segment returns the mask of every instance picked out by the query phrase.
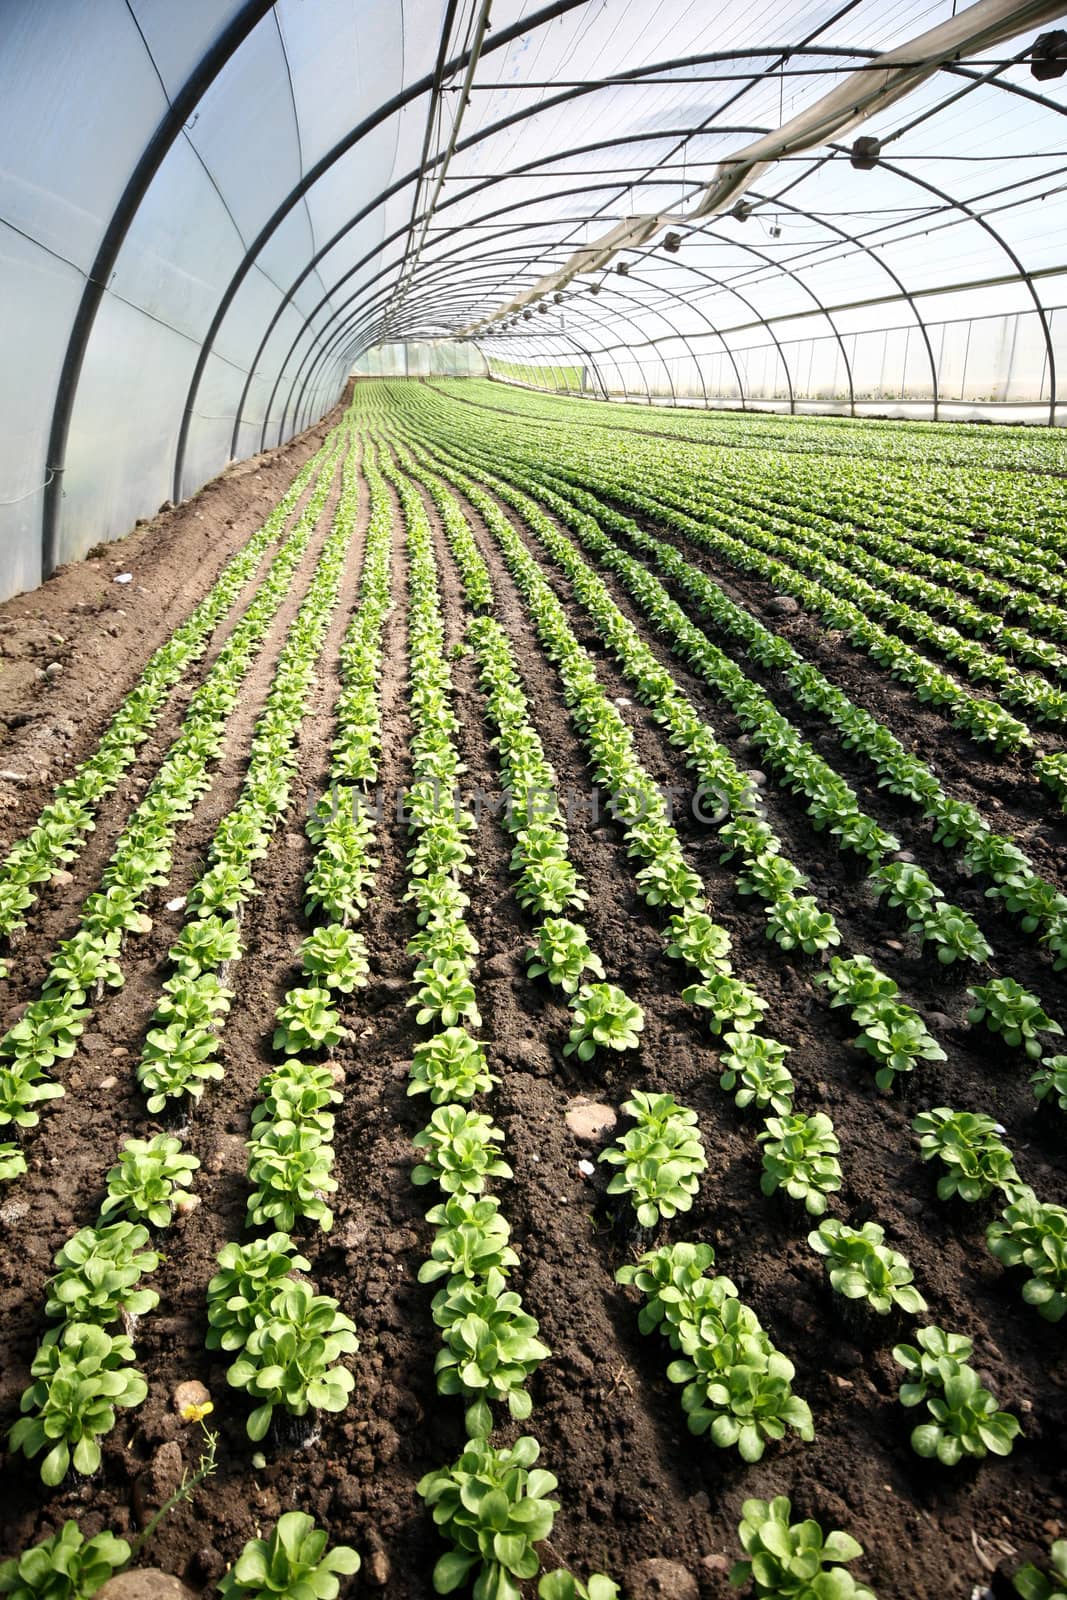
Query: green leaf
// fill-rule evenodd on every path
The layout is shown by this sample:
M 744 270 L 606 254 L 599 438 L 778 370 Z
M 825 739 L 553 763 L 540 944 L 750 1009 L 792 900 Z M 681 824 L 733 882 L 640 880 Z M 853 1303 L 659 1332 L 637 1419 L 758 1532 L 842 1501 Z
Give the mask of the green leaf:
M 459 1550 L 452 1550 L 441 1556 L 434 1567 L 433 1580 L 435 1592 L 439 1594 L 449 1594 L 461 1587 L 466 1581 L 472 1569 L 478 1562 L 478 1557 Z

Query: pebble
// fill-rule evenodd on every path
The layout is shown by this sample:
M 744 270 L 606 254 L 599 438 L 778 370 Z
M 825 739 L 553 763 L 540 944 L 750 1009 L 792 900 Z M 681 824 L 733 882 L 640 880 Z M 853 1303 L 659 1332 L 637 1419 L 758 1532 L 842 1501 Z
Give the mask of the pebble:
M 0 1224 L 10 1227 L 20 1222 L 29 1214 L 30 1206 L 26 1200 L 12 1199 L 0 1206 Z
M 71 884 L 74 881 L 73 874 L 63 868 L 57 868 L 51 875 L 51 881 L 53 885 L 61 887 Z
M 730 1557 L 721 1553 L 712 1553 L 702 1557 L 702 1565 L 705 1570 L 713 1574 L 727 1574 L 733 1564 Z
M 773 614 L 780 615 L 794 615 L 800 611 L 799 603 L 792 596 L 781 595 L 773 598 L 767 605 L 767 610 Z
M 617 1124 L 617 1115 L 613 1108 L 609 1105 L 580 1098 L 569 1105 L 565 1114 L 565 1120 L 570 1131 L 578 1138 L 585 1141 L 599 1141 L 604 1134 L 612 1131 Z
M 27 775 L 12 769 L 5 768 L 0 770 L 0 779 L 11 782 L 22 783 L 27 781 Z
M 45 671 L 45 676 L 52 679 L 55 679 L 62 675 L 63 667 L 61 663 L 53 661 L 46 666 Z
M 123 585 L 130 583 L 133 577 L 132 573 L 126 572 L 115 575 L 113 582 Z M 167 509 L 170 503 L 166 502 L 159 510 Z
M 118 1082 L 117 1076 L 110 1074 L 100 1080 L 98 1088 L 102 1090 L 108 1090 L 114 1088 Z
M 743 776 L 751 783 L 758 787 L 766 786 L 768 781 L 767 774 L 761 769 L 756 768 L 754 769 L 747 769 L 743 772 Z
M 660 1558 L 654 1558 L 640 1563 L 631 1569 L 626 1586 L 627 1600 L 699 1600 L 699 1588 L 695 1577 L 685 1566 L 676 1561 Z
M 932 1028 L 941 1031 L 949 1029 L 953 1026 L 952 1019 L 946 1014 L 942 1012 L 936 1011 L 929 1013 L 928 1020 Z
M 391 1574 L 391 1566 L 387 1555 L 375 1530 L 369 1529 L 366 1536 L 366 1550 L 362 1568 L 362 1576 L 367 1583 L 376 1588 L 384 1588 L 388 1585 Z
M 128 1057 L 130 1051 L 125 1047 L 119 1046 L 112 1049 L 111 1053 L 112 1059 L 120 1059 Z
M 202 1406 L 210 1401 L 210 1393 L 206 1386 L 197 1380 L 186 1380 L 177 1384 L 171 1393 L 171 1403 L 174 1410 L 180 1413 L 189 1406 Z
M 114 1576 L 95 1592 L 100 1600 L 198 1600 L 197 1593 L 172 1574 L 167 1573 L 160 1569 L 143 1567 L 132 1569 Z
M 905 949 L 903 942 L 893 938 L 886 938 L 881 941 L 885 948 L 892 950 L 899 953 L 903 953 Z
M 892 859 L 898 862 L 909 864 L 914 864 L 915 858 L 913 853 L 905 849 L 901 849 L 894 853 Z
M 594 1176 L 596 1171 L 595 1165 L 591 1162 L 587 1160 L 583 1160 L 578 1163 L 578 1170 L 583 1176 L 588 1178 Z

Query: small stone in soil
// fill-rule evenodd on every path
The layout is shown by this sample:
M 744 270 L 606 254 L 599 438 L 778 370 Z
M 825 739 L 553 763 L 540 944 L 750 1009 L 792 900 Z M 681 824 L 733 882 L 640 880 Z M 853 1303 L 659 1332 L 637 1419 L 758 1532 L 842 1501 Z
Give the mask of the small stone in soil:
M 135 1568 L 116 1575 L 95 1592 L 99 1600 L 198 1600 L 198 1595 L 175 1576 L 157 1568 Z
M 679 1562 L 660 1558 L 654 1558 L 640 1563 L 630 1570 L 626 1587 L 626 1592 L 630 1600 L 699 1600 L 699 1587 L 693 1574 Z
M 171 1403 L 174 1410 L 181 1412 L 191 1406 L 201 1406 L 210 1402 L 210 1393 L 204 1384 L 195 1379 L 182 1381 L 176 1385 L 171 1396 Z
M 117 1076 L 110 1074 L 99 1080 L 98 1088 L 102 1090 L 108 1090 L 115 1087 L 118 1081 Z
M 579 1139 L 585 1141 L 597 1141 L 605 1134 L 613 1130 L 617 1121 L 616 1113 L 610 1105 L 588 1101 L 583 1098 L 572 1102 L 566 1110 L 565 1117 L 568 1128 Z

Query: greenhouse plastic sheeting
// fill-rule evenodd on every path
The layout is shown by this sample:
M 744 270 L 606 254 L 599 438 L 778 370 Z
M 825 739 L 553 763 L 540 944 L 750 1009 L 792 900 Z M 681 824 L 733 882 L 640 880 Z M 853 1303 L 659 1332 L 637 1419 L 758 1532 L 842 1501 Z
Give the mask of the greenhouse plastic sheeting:
M 773 162 L 744 193 L 750 212 L 679 223 L 680 250 L 666 253 L 662 233 L 576 280 L 555 298 L 457 343 L 455 334 L 497 314 L 626 217 L 694 212 L 720 162 L 804 113 L 884 51 L 900 47 L 967 9 L 917 0 L 791 1 L 759 13 L 737 0 L 706 8 L 684 0 L 556 0 L 251 0 L 7 0 L 0 77 L 4 396 L 0 404 L 0 596 L 33 586 L 53 563 L 75 558 L 243 456 L 293 435 L 335 404 L 352 369 L 426 375 L 476 372 L 606 398 L 944 415 L 992 413 L 1058 421 L 1057 355 L 1067 339 L 1063 216 L 1066 78 L 1038 83 L 1028 69 L 1035 27 L 975 58 L 952 62 L 839 141 Z M 850 164 L 856 131 L 882 144 L 873 171 Z

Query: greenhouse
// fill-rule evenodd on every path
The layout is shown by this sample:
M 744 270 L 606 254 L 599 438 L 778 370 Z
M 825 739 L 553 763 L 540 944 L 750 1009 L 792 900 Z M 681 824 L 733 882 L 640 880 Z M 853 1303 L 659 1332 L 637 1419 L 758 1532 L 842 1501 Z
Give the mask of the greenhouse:
M 3 410 L 0 434 L 0 1593 L 21 1600 L 430 1600 L 1067 1600 L 1067 432 L 1067 4 L 843 0 L 764 7 L 668 0 L 9 0 L 0 59 Z

